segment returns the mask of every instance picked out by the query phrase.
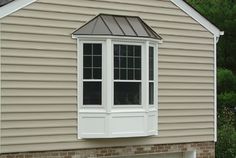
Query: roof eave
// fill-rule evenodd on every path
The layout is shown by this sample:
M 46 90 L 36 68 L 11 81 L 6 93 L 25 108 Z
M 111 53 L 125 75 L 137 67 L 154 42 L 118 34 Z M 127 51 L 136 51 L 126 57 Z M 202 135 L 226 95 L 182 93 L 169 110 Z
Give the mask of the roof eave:
M 5 17 L 14 12 L 17 11 L 22 8 L 36 1 L 37 0 L 15 0 L 1 7 L 0 12 L 0 19 Z
M 156 39 L 152 38 L 140 37 L 124 36 L 119 36 L 103 35 L 76 35 L 72 34 L 72 38 L 75 39 L 79 38 L 80 39 L 91 39 L 91 36 L 93 40 L 94 38 L 101 39 L 108 39 L 106 38 L 115 39 L 131 40 L 133 40 L 148 41 L 146 40 L 153 42 L 159 43 L 163 43 L 163 39 Z

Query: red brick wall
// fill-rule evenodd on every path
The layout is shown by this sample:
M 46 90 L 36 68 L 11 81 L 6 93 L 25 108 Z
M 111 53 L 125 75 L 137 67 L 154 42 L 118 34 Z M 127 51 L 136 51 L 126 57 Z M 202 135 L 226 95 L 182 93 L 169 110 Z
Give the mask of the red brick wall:
M 139 145 L 135 146 L 115 147 L 106 148 L 86 149 L 75 150 L 65 151 L 53 151 L 37 152 L 23 153 L 5 154 L 1 155 L 0 158 L 78 158 L 99 157 L 124 156 L 152 154 L 168 153 L 169 152 L 173 153 L 174 152 L 184 152 L 197 150 L 197 158 L 214 158 L 215 156 L 215 146 L 214 142 L 202 142 L 200 143 L 194 143 L 178 144 L 174 144 L 152 145 Z

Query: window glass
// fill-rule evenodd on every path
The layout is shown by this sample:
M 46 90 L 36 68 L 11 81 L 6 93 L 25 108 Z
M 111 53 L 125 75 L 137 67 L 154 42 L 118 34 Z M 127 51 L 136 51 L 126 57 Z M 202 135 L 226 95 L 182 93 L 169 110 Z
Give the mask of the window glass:
M 121 45 L 115 44 L 114 47 L 114 79 L 117 80 L 141 80 L 141 46 L 129 45 Z
M 102 95 L 101 88 L 102 90 L 101 86 L 101 82 L 83 82 L 83 105 L 101 105 L 101 99 Z
M 84 79 L 91 79 L 92 77 L 92 69 L 90 68 L 84 68 L 83 71 Z
M 154 48 L 153 47 L 149 47 L 149 80 L 154 80 Z
M 151 82 L 149 84 L 149 104 L 152 105 L 154 104 L 154 84 L 155 83 Z
M 99 44 L 87 43 L 83 45 L 83 79 L 85 79 L 90 80 L 92 81 L 84 81 L 83 84 L 83 105 L 101 105 L 102 91 L 102 86 L 101 88 L 102 82 L 97 80 L 100 80 L 102 77 L 102 44 Z M 92 80 L 94 80 L 95 78 L 97 82 L 93 81 Z
M 149 104 L 152 105 L 154 104 L 154 47 L 149 47 Z
M 141 105 L 141 83 L 137 82 L 115 82 L 114 85 L 114 99 L 115 97 L 114 104 L 117 105 Z
M 101 79 L 102 73 L 101 69 L 102 65 L 102 44 L 84 44 L 83 47 L 84 52 L 83 53 L 83 63 L 84 69 L 83 67 L 84 73 L 83 79 Z

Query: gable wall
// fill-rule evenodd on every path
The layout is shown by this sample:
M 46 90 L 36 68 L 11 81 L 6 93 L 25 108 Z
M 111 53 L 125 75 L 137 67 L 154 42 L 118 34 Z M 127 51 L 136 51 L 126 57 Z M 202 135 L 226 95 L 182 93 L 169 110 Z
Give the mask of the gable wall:
M 214 140 L 214 72 L 214 45 L 213 35 L 191 18 L 184 13 L 168 0 L 65 0 L 38 0 L 38 1 L 2 19 L 2 49 L 1 53 L 2 71 L 2 103 L 2 152 L 38 151 L 83 148 L 91 148 L 105 146 L 117 146 L 137 144 L 153 144 L 210 141 Z M 160 45 L 159 52 L 159 136 L 143 138 L 92 140 L 77 140 L 77 129 L 76 80 L 76 41 L 71 38 L 71 33 L 99 13 L 119 14 L 140 16 L 149 25 L 164 39 L 164 43 Z

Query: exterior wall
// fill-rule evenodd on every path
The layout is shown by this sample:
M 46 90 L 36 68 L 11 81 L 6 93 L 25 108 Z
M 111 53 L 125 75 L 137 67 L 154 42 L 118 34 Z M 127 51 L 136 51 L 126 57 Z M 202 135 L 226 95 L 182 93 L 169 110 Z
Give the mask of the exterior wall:
M 1 117 L 2 112 L 1 99 L 2 98 L 1 95 L 1 89 L 0 91 L 0 155 L 1 153 L 1 148 L 2 140 L 1 142 L 2 134 L 1 135 L 2 129 L 1 131 L 2 123 L 1 125 L 2 122 L 2 115 Z M 0 21 L 0 71 L 1 69 L 1 53 L 2 55 L 1 50 L 1 18 Z M 1 71 L 0 73 L 0 89 L 1 87 Z
M 166 152 L 167 153 L 172 153 L 172 156 L 168 156 L 173 158 L 173 156 L 177 154 L 175 153 L 179 153 L 178 155 L 183 158 L 188 158 L 192 157 L 185 154 L 188 152 L 192 152 L 196 150 L 196 158 L 214 158 L 215 156 L 215 151 L 214 153 L 215 146 L 214 142 L 203 142 L 201 143 L 178 144 L 173 144 L 151 145 L 144 146 L 140 145 L 136 146 L 116 147 L 105 148 L 87 149 L 78 150 L 60 151 L 39 152 L 29 153 L 6 154 L 1 156 L 0 157 L 1 158 L 55 158 L 85 158 L 92 157 L 90 158 L 101 157 L 112 157 L 117 158 L 138 157 L 147 158 L 150 156 L 155 155 L 153 158 L 167 158 Z
M 178 8 L 168 0 L 65 0 L 38 0 L 38 1 L 2 19 L 2 48 L 1 52 L 2 72 L 2 101 L 2 127 L 1 131 L 2 149 L 3 153 L 14 152 L 54 150 L 60 150 L 114 146 L 122 146 L 138 144 L 156 144 L 214 141 L 214 50 L 214 42 L 213 35 Z M 88 140 L 77 140 L 77 104 L 76 95 L 77 90 L 76 79 L 76 40 L 71 38 L 71 33 L 99 13 L 134 15 L 139 16 L 159 34 L 163 37 L 164 43 L 160 45 L 159 56 L 159 136 L 143 138 Z

